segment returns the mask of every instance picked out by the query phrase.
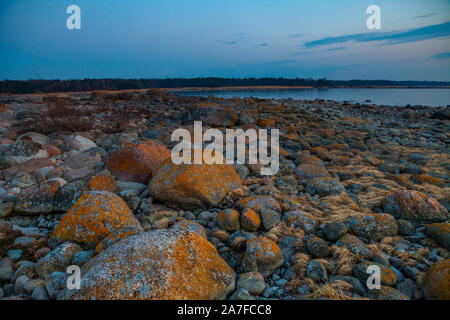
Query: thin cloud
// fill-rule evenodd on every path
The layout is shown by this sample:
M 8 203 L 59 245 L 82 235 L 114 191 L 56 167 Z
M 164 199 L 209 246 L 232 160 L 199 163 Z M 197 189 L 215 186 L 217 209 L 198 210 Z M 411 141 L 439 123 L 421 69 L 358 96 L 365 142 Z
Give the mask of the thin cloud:
M 267 62 L 266 62 L 255 64 L 253 65 L 266 66 L 274 66 L 281 65 L 290 64 L 298 62 L 299 61 L 291 59 L 287 59 L 285 60 L 278 60 Z
M 307 35 L 307 33 L 299 33 L 295 34 L 286 34 L 291 38 L 297 38 Z
M 431 57 L 433 59 L 439 60 L 446 59 L 450 58 L 450 52 L 442 52 L 444 53 L 437 54 Z
M 359 43 L 383 41 L 385 45 L 389 45 L 414 42 L 436 38 L 446 37 L 450 36 L 450 22 L 434 25 L 402 31 L 382 32 L 372 32 L 340 36 L 336 37 L 328 37 L 317 40 L 306 42 L 303 45 L 304 48 L 313 48 L 328 45 L 350 42 L 355 42 Z
M 413 19 L 420 19 L 427 18 L 433 16 L 437 15 L 435 14 L 437 13 L 431 13 L 429 14 L 421 15 L 413 17 Z
M 228 37 L 228 40 L 222 41 L 224 40 L 218 42 L 228 45 L 235 45 L 242 41 L 245 34 L 246 33 L 235 33 Z
M 339 51 L 344 50 L 348 47 L 344 46 L 339 47 L 331 48 L 324 50 L 325 51 L 330 52 L 335 51 Z
M 232 41 L 222 41 L 223 44 L 232 45 L 234 45 L 238 43 L 238 41 L 234 40 Z

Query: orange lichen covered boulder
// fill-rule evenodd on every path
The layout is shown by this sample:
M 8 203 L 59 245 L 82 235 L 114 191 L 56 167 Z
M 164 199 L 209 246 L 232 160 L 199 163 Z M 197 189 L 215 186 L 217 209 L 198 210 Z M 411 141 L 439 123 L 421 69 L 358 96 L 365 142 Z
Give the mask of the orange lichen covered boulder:
M 116 177 L 120 180 L 136 182 L 145 184 L 151 179 L 153 171 L 165 160 L 170 157 L 170 151 L 162 145 L 151 140 L 142 142 L 125 144 L 123 147 L 112 154 L 105 160 L 105 164 L 108 170 Z
M 241 210 L 247 209 L 251 209 L 259 214 L 263 210 L 273 210 L 281 213 L 281 206 L 276 200 L 269 196 L 264 196 L 256 195 L 252 196 L 243 198 L 236 203 L 236 206 Z
M 240 218 L 242 227 L 246 230 L 251 231 L 255 231 L 260 227 L 261 223 L 261 219 L 259 215 L 254 211 L 251 209 L 244 209 Z
M 240 229 L 240 224 L 239 220 L 240 216 L 239 212 L 233 209 L 226 209 L 219 212 L 218 213 L 217 218 L 219 227 L 222 229 L 232 232 Z
M 82 270 L 81 289 L 77 290 L 66 289 L 59 298 L 61 299 L 82 300 L 94 299 L 99 300 L 120 300 L 124 299 L 143 300 L 170 300 L 193 299 L 197 300 L 216 299 L 223 299 L 235 289 L 235 273 L 219 255 L 213 245 L 195 232 L 168 229 L 152 231 L 135 235 L 117 243 L 107 249 L 84 265 Z
M 95 248 L 95 253 L 97 254 L 101 252 L 112 245 L 137 233 L 134 227 L 129 227 L 117 230 L 112 233 L 101 241 Z
M 220 204 L 226 195 L 233 190 L 242 187 L 242 182 L 235 170 L 231 165 L 226 165 L 214 164 L 210 165 L 206 164 L 175 164 L 168 158 L 156 171 L 149 185 L 150 192 L 153 197 L 170 207 L 187 209 L 204 208 Z
M 63 217 L 51 236 L 58 241 L 73 241 L 94 247 L 103 240 L 113 234 L 120 235 L 124 229 L 128 235 L 142 232 L 143 228 L 126 204 L 120 197 L 112 193 L 104 191 L 91 191 L 83 194 Z
M 428 276 L 425 287 L 425 294 L 428 299 L 450 300 L 450 259 L 445 259 L 435 263 L 431 266 L 428 272 Z
M 255 271 L 259 272 L 265 275 L 267 275 L 271 273 L 283 264 L 284 260 L 280 249 L 277 244 L 273 241 L 265 237 L 258 237 L 248 240 L 247 239 L 247 244 L 246 249 L 241 266 L 242 272 Z
M 389 195 L 384 199 L 382 204 L 385 212 L 391 214 L 397 218 L 421 220 L 431 220 L 444 221 L 450 218 L 449 213 L 445 207 L 438 202 L 436 198 L 429 197 L 422 193 L 414 190 L 399 190 Z
M 113 177 L 105 175 L 97 175 L 93 177 L 88 181 L 88 189 L 92 191 L 96 190 L 101 191 L 106 191 L 113 192 L 117 189 L 117 185 L 115 180 Z
M 431 238 L 443 246 L 448 250 L 450 250 L 450 223 L 433 223 L 428 225 L 427 224 L 425 232 L 427 236 Z

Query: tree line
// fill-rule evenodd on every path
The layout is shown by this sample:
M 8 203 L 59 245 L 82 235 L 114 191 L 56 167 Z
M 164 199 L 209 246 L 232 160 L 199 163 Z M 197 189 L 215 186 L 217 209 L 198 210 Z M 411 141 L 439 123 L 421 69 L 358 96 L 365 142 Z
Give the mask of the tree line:
M 213 88 L 217 87 L 258 86 L 291 86 L 326 87 L 389 87 L 393 86 L 416 87 L 450 87 L 450 82 L 428 81 L 400 81 L 378 80 L 351 80 L 347 81 L 320 79 L 310 79 L 297 78 L 293 79 L 281 78 L 228 78 L 210 77 L 208 78 L 180 78 L 158 79 L 90 79 L 68 80 L 27 80 L 23 81 L 15 80 L 8 80 L 0 81 L 0 93 L 14 93 L 18 94 L 27 93 L 70 92 L 84 91 L 103 90 L 145 89 L 150 88 L 171 88 L 194 87 L 202 87 Z

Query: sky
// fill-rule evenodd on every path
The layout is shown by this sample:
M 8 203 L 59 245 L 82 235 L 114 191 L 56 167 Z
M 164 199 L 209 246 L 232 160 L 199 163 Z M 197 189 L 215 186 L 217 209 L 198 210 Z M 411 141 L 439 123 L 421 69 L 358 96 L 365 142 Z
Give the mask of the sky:
M 109 78 L 236 77 L 328 78 L 334 80 L 366 79 L 450 81 L 450 0 L 142 0 L 0 0 L 0 80 Z M 69 16 L 65 11 L 69 5 L 79 5 L 81 12 L 81 29 L 69 30 L 65 24 Z M 381 11 L 381 30 L 368 30 L 366 23 L 369 16 L 366 11 L 370 5 L 378 5 Z

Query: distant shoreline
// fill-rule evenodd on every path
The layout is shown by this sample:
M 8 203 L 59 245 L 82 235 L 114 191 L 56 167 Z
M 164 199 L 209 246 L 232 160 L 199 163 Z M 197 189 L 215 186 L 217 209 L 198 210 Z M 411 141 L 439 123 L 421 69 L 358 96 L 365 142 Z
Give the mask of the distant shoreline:
M 112 78 L 60 80 L 0 80 L 0 93 L 14 94 L 37 93 L 70 92 L 84 92 L 104 90 L 110 91 L 147 89 L 154 88 L 159 88 L 168 91 L 207 90 L 296 90 L 317 88 L 321 89 L 344 88 L 409 88 L 413 89 L 426 88 L 441 88 L 446 89 L 450 88 L 450 81 L 402 81 L 380 80 L 334 80 L 305 78 L 228 78 L 209 77 L 205 78 L 196 78 L 134 79 Z
M 193 87 L 171 88 L 160 88 L 163 90 L 170 92 L 197 91 L 222 91 L 257 90 L 284 90 L 307 89 L 368 89 L 450 89 L 450 86 L 438 86 L 434 87 L 426 86 L 368 86 L 352 87 L 348 86 L 330 87 L 324 87 L 302 86 L 228 86 L 230 87 L 225 86 L 223 87 Z
M 220 87 L 191 87 L 169 88 L 149 88 L 133 89 L 111 90 L 97 90 L 75 91 L 62 92 L 62 91 L 36 93 L 0 93 L 0 97 L 29 96 L 34 96 L 38 95 L 45 96 L 54 96 L 75 95 L 90 94 L 94 92 L 112 93 L 110 94 L 125 92 L 145 92 L 152 89 L 161 90 L 169 93 L 186 92 L 190 91 L 194 92 L 211 91 L 222 91 L 263 90 L 291 90 L 308 89 L 317 90 L 340 89 L 450 89 L 450 86 L 438 86 L 434 87 L 428 86 L 362 86 L 356 87 L 348 86 L 324 87 L 302 86 L 224 86 Z

